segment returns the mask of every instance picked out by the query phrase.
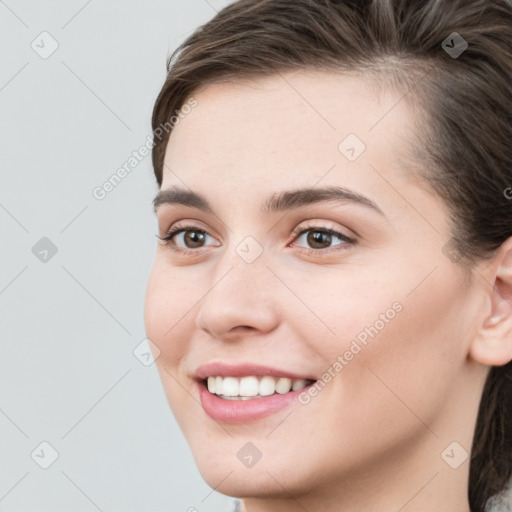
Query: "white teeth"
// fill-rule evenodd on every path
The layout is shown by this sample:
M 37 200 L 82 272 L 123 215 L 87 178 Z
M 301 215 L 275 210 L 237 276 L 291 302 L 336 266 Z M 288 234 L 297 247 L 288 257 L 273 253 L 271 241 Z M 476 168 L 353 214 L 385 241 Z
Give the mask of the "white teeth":
M 222 383 L 222 395 L 233 397 L 238 396 L 239 386 L 239 382 L 237 378 L 231 377 L 224 377 Z
M 290 391 L 292 382 L 291 383 L 291 379 L 287 378 L 281 378 L 277 381 L 276 386 L 276 392 L 280 394 L 284 394 Z
M 259 383 L 257 377 L 245 377 L 240 380 L 239 391 L 239 395 L 249 397 L 258 395 L 259 389 Z
M 269 376 L 265 376 L 260 380 L 259 385 L 259 394 L 262 396 L 267 396 L 271 395 L 275 393 L 275 380 L 273 377 Z
M 260 398 L 265 396 L 269 396 L 275 393 L 282 394 L 302 389 L 308 385 L 308 381 L 303 379 L 277 378 L 270 376 L 264 376 L 259 379 L 255 376 L 249 376 L 240 378 L 232 377 L 210 376 L 207 379 L 207 387 L 209 392 L 213 394 L 221 395 L 226 398 L 233 399 L 247 399 L 250 397 Z

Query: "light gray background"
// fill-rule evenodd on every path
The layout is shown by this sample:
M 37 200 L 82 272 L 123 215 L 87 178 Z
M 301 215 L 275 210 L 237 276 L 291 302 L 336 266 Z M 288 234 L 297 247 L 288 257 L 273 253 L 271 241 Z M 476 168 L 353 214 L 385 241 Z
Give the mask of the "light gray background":
M 93 197 L 92 191 L 110 177 L 151 135 L 151 109 L 165 77 L 166 56 L 196 27 L 209 19 L 228 2 L 219 0 L 153 0 L 149 1 L 103 0 L 32 1 L 0 0 L 0 248 L 0 511 L 189 511 L 230 511 L 233 500 L 212 491 L 200 476 L 184 438 L 169 410 L 155 365 L 145 367 L 132 353 L 145 337 L 143 318 L 144 293 L 156 246 L 156 221 L 150 204 L 157 190 L 149 155 L 101 202 Z M 48 237 L 59 251 L 43 263 L 31 251 L 42 237 Z M 48 51 L 51 41 L 38 36 L 46 30 L 60 47 L 45 60 L 31 48 L 32 41 Z M 60 454 L 47 470 L 37 465 L 52 456 L 44 445 L 30 455 L 45 440 Z
M 150 204 L 157 190 L 149 155 L 101 202 L 92 195 L 151 135 L 150 112 L 164 79 L 167 55 L 195 28 L 212 17 L 229 0 L 53 0 L 0 0 L 0 311 L 0 511 L 223 512 L 231 510 L 233 500 L 215 492 L 202 480 L 183 436 L 168 407 L 155 365 L 146 366 L 133 355 L 145 353 L 143 314 L 145 287 L 154 256 L 156 225 Z M 42 263 L 31 250 L 44 236 L 51 240 L 59 252 Z M 57 50 L 44 60 L 30 45 L 47 52 L 53 39 L 59 44 Z M 48 442 L 59 456 L 47 470 L 39 466 L 51 460 L 51 449 L 40 443 Z

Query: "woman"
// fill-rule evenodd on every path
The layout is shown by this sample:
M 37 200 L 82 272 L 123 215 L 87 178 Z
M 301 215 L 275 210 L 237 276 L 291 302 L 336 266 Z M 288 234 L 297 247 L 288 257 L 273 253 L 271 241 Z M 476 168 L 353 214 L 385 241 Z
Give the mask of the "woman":
M 512 471 L 512 11 L 506 0 L 241 0 L 227 7 L 187 39 L 168 62 L 169 74 L 155 104 L 153 162 L 159 190 L 154 202 L 160 240 L 147 290 L 145 313 L 147 334 L 159 352 L 157 363 L 168 401 L 207 483 L 219 492 L 239 498 L 245 511 L 386 511 L 484 512 L 486 503 L 506 509 L 506 490 Z

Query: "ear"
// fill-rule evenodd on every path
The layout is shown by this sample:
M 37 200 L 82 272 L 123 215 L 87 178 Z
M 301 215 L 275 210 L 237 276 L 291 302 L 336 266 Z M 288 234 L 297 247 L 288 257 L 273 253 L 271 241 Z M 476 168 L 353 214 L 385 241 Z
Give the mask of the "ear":
M 488 300 L 490 304 L 490 312 L 483 320 L 482 324 L 478 326 L 478 332 L 470 348 L 469 355 L 476 361 L 489 366 L 503 366 L 512 360 L 512 236 L 502 244 L 493 257 L 485 273 L 485 277 L 491 286 L 488 286 Z

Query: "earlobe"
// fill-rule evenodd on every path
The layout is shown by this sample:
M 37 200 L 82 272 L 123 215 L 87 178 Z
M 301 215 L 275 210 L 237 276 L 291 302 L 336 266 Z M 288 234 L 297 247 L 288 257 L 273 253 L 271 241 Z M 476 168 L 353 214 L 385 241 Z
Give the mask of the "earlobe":
M 491 366 L 502 366 L 512 361 L 512 236 L 499 248 L 493 259 L 492 265 L 488 267 L 491 271 L 487 277 L 493 285 L 489 292 L 490 312 L 484 319 L 470 348 L 469 354 L 471 358 L 480 363 Z

